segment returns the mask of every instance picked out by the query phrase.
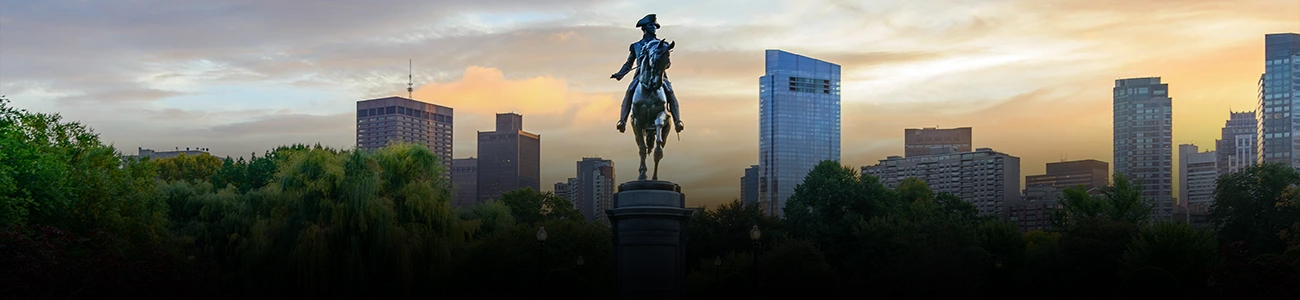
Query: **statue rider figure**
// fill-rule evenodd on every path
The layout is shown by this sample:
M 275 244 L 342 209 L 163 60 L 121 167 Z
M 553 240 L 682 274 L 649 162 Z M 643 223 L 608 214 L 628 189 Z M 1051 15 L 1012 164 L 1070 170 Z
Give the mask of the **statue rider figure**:
M 620 80 L 631 70 L 634 62 L 639 60 L 639 56 L 644 45 L 649 42 L 657 39 L 655 32 L 661 26 L 657 23 L 655 14 L 649 14 L 637 22 L 636 27 L 640 27 L 644 34 L 642 39 L 632 44 L 629 49 L 630 53 L 625 63 L 619 71 L 610 76 L 614 79 Z M 663 87 L 666 97 L 667 104 L 675 123 L 675 130 L 679 132 L 684 128 L 680 116 L 677 99 L 670 83 L 665 75 L 663 81 Z M 635 74 L 627 90 L 621 106 L 621 112 L 619 120 L 617 124 L 617 129 L 621 132 L 625 131 L 625 126 L 631 107 L 632 99 L 636 85 L 638 84 Z M 637 69 L 637 74 L 640 74 L 640 65 Z

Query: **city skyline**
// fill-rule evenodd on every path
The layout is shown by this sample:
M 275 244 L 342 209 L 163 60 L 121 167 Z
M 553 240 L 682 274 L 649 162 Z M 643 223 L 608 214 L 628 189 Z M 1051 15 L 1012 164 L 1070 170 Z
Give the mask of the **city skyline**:
M 662 177 L 682 184 L 689 205 L 714 205 L 740 197 L 735 180 L 758 159 L 757 77 L 762 74 L 762 52 L 767 49 L 781 49 L 834 62 L 844 67 L 842 164 L 857 168 L 903 152 L 900 129 L 927 127 L 975 127 L 975 147 L 988 147 L 1022 158 L 1022 174 L 1042 174 L 1044 163 L 1065 159 L 1095 159 L 1111 162 L 1110 100 L 1106 92 L 1115 79 L 1158 76 L 1174 87 L 1173 144 L 1198 144 L 1211 151 L 1229 112 L 1255 109 L 1259 76 L 1264 72 L 1264 34 L 1300 31 L 1300 4 L 1289 1 L 1170 4 L 1158 1 L 1116 6 L 1104 1 L 1084 3 L 996 2 L 910 2 L 862 6 L 833 1 L 819 5 L 781 4 L 735 6 L 724 1 L 695 4 L 588 3 L 581 1 L 540 4 L 520 2 L 508 11 L 489 4 L 423 1 L 338 7 L 281 2 L 203 10 L 173 3 L 152 5 L 157 11 L 126 3 L 76 5 L 67 10 L 54 0 L 7 8 L 0 21 L 0 89 L 17 107 L 63 114 L 65 119 L 84 122 L 126 155 L 137 147 L 160 149 L 202 144 L 215 155 L 237 157 L 299 142 L 351 149 L 355 140 L 355 100 L 405 95 L 407 67 L 401 60 L 414 59 L 416 90 L 413 98 L 458 110 L 452 159 L 475 156 L 474 131 L 491 130 L 494 113 L 517 112 L 530 118 L 530 131 L 544 136 L 541 183 L 558 182 L 570 176 L 574 159 L 596 155 L 626 166 L 637 157 L 630 136 L 614 131 L 618 98 L 627 83 L 608 80 L 640 33 L 632 24 L 647 12 L 659 14 L 660 37 L 678 42 L 670 75 L 690 124 L 666 148 Z M 635 168 L 620 168 L 618 178 L 635 178 Z M 376 16 L 365 21 L 344 19 L 359 14 Z

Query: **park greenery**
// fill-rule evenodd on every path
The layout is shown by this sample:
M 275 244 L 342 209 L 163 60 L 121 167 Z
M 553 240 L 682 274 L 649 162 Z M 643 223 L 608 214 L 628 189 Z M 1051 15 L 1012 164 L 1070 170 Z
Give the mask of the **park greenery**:
M 532 189 L 515 190 L 473 207 L 454 208 L 438 157 L 423 147 L 399 143 L 373 151 L 340 150 L 316 145 L 287 145 L 244 159 L 203 155 L 148 159 L 123 156 L 85 125 L 12 107 L 0 99 L 0 298 L 165 298 L 170 299 L 399 298 L 497 299 L 502 298 L 608 298 L 612 295 L 613 253 L 610 228 L 585 219 L 568 200 Z M 1144 295 L 1161 297 L 1296 299 L 1300 286 L 1300 171 L 1283 165 L 1265 164 L 1220 177 L 1207 227 L 1150 220 L 1150 200 L 1143 198 L 1139 187 L 1119 173 L 1098 195 L 1068 188 L 1051 217 L 1051 230 L 1023 232 L 1015 225 L 977 214 L 976 207 L 951 194 L 936 192 L 914 177 L 893 188 L 831 160 L 817 165 L 796 188 L 780 219 L 736 200 L 710 208 L 699 206 L 686 225 L 687 291 L 693 298 L 903 298 L 1096 299 Z M 535 237 L 542 227 L 549 234 L 544 244 Z M 750 230 L 761 228 L 760 239 L 751 241 Z

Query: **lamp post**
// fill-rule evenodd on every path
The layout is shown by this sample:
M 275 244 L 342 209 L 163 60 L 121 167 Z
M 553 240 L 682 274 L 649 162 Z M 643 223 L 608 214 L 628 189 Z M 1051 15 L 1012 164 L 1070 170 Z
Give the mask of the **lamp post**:
M 750 232 L 750 237 L 752 241 L 753 245 L 752 258 L 753 256 L 753 271 L 754 273 L 752 283 L 753 281 L 754 290 L 757 296 L 758 283 L 757 285 L 758 277 L 758 267 L 757 254 L 759 247 L 759 242 L 761 237 L 761 233 L 756 223 L 752 228 Z
M 541 226 L 539 230 L 536 234 L 536 237 L 539 243 L 539 286 L 539 291 L 543 291 L 545 286 L 544 287 L 545 275 L 545 266 L 544 262 L 545 258 L 545 242 L 547 238 L 547 233 L 545 230 L 544 226 Z

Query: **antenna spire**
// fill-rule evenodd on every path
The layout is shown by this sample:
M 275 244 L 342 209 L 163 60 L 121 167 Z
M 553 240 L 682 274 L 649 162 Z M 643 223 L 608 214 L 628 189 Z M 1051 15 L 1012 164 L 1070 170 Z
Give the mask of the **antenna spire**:
M 408 95 L 408 99 L 413 99 L 413 75 L 412 77 L 413 69 L 413 63 L 411 59 L 408 59 L 408 89 L 407 87 Z

